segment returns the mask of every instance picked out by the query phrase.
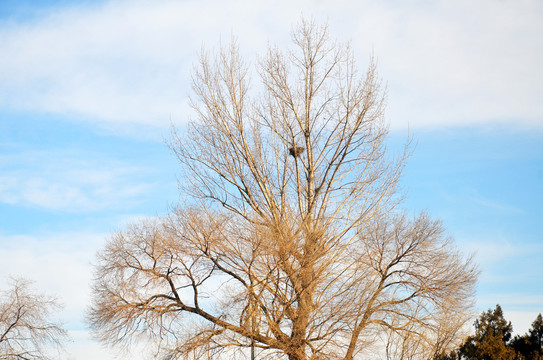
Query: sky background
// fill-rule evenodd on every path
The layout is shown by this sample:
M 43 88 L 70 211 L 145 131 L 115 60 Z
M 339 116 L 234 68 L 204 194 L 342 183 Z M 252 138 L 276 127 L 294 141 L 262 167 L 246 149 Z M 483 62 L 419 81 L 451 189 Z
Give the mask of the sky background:
M 136 354 L 117 353 L 92 341 L 83 318 L 88 305 L 92 261 L 109 234 L 142 217 L 166 214 L 177 201 L 177 161 L 164 144 L 170 133 L 170 120 L 180 127 L 192 116 L 186 100 L 190 90 L 190 74 L 203 45 L 210 50 L 235 35 L 250 63 L 271 43 L 289 47 L 290 31 L 303 15 L 329 24 L 332 38 L 350 42 L 363 71 L 372 52 L 377 59 L 379 72 L 388 90 L 387 117 L 391 125 L 390 149 L 400 149 L 409 132 L 416 147 L 408 163 L 401 186 L 408 191 L 404 207 L 413 212 L 424 210 L 442 221 L 463 252 L 474 253 L 481 269 L 476 308 L 480 312 L 501 304 L 516 333 L 524 333 L 539 312 L 543 312 L 543 84 L 543 2 L 537 0 L 371 1 L 322 0 L 236 1 L 106 1 L 0 0 L 0 289 L 7 288 L 9 274 L 33 279 L 37 289 L 56 294 L 65 306 L 60 315 L 73 339 L 63 356 L 68 359 L 138 359 Z

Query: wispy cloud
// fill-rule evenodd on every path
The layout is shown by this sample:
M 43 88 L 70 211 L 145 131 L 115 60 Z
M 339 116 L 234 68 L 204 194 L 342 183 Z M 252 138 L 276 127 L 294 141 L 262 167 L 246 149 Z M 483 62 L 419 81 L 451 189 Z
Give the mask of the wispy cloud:
M 543 244 L 539 243 L 529 243 L 520 241 L 516 239 L 507 238 L 504 234 L 496 233 L 489 229 L 487 234 L 484 234 L 485 238 L 475 236 L 469 239 L 462 239 L 461 242 L 466 251 L 475 253 L 477 258 L 478 262 L 484 266 L 508 266 L 522 258 L 532 258 L 537 255 L 543 255 Z
M 478 296 L 478 303 L 487 306 L 498 303 L 509 310 L 535 311 L 543 306 L 542 288 L 539 273 L 534 269 L 538 269 L 543 258 L 543 244 L 537 238 L 530 242 L 519 236 L 507 235 L 498 230 L 488 229 L 483 232 L 474 233 L 471 237 L 461 239 L 461 244 L 464 251 L 475 254 L 475 261 L 479 264 L 481 272 L 479 284 L 482 293 Z
M 135 1 L 112 1 L 99 5 L 71 6 L 33 21 L 21 23 L 0 23 L 0 45 L 3 53 L 0 62 L 0 106 L 12 110 L 56 113 L 113 123 L 132 122 L 166 126 L 171 112 L 176 119 L 185 119 L 188 113 L 185 96 L 189 90 L 190 71 L 202 43 L 216 44 L 219 38 L 228 39 L 233 32 L 249 52 L 263 49 L 268 39 L 281 42 L 288 40 L 289 28 L 302 14 L 328 20 L 334 35 L 342 39 L 352 39 L 353 47 L 363 60 L 372 49 L 378 57 L 382 75 L 389 85 L 390 117 L 395 126 L 437 126 L 513 119 L 532 126 L 542 126 L 543 106 L 537 95 L 543 93 L 543 43 L 538 39 L 543 30 L 543 4 L 535 0 L 517 2 L 469 1 L 419 3 L 406 5 L 369 1 L 326 1 L 314 2 L 303 0 L 270 2 L 235 1 L 227 3 L 215 0 L 178 2 L 166 0 L 157 2 Z
M 36 207 L 51 210 L 58 210 L 76 213 L 91 212 L 113 207 L 119 209 L 126 209 L 137 204 L 141 195 L 150 190 L 152 184 L 148 183 L 146 177 L 149 173 L 149 169 L 134 166 L 115 160 L 78 153 L 51 151 L 30 151 L 0 157 L 0 167 L 3 171 L 0 175 L 0 202 L 12 205 Z
M 490 210 L 506 214 L 521 214 L 524 212 L 522 209 L 512 206 L 495 201 L 487 199 L 477 195 L 472 198 L 472 201 L 478 205 L 486 208 Z

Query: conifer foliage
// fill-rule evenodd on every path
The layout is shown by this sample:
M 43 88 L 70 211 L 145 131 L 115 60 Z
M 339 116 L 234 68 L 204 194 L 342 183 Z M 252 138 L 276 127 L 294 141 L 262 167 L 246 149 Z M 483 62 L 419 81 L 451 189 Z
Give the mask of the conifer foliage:
M 531 328 L 525 335 L 512 337 L 513 329 L 511 323 L 505 320 L 501 306 L 497 304 L 495 309 L 484 312 L 481 315 L 474 323 L 475 329 L 475 334 L 468 337 L 464 343 L 457 349 L 446 356 L 442 356 L 437 359 L 442 360 L 539 360 L 543 359 L 543 349 L 542 345 L 543 331 L 543 320 L 541 314 L 538 315 Z

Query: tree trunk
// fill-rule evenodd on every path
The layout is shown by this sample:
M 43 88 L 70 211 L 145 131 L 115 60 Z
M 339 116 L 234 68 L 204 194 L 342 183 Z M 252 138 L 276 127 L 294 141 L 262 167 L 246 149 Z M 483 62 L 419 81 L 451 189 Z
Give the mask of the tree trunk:
M 288 359 L 291 360 L 306 360 L 305 349 L 305 348 L 306 347 L 302 346 L 296 349 L 292 352 L 288 354 Z

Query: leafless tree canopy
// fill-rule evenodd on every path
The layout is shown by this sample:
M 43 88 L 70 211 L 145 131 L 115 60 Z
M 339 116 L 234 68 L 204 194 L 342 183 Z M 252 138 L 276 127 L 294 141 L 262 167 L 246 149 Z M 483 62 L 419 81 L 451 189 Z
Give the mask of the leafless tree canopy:
M 49 359 L 46 349 L 50 347 L 58 348 L 66 337 L 66 333 L 59 324 L 51 320 L 50 316 L 60 308 L 55 298 L 42 294 L 32 292 L 29 280 L 13 279 L 11 288 L 0 293 L 0 359 L 13 360 L 26 360 Z
M 138 334 L 152 335 L 165 358 L 212 357 L 224 351 L 231 358 L 253 344 L 265 358 L 312 359 L 352 359 L 361 352 L 371 357 L 372 345 L 385 336 L 401 337 L 426 348 L 425 355 L 454 338 L 457 329 L 444 335 L 442 316 L 464 315 L 471 305 L 478 269 L 455 249 L 440 223 L 423 214 L 412 217 L 399 210 L 400 197 L 396 192 L 406 154 L 393 158 L 387 155 L 384 142 L 389 129 L 384 120 L 384 96 L 373 60 L 365 73 L 359 73 L 348 46 L 330 41 L 326 28 L 304 21 L 293 34 L 294 49 L 285 53 L 273 47 L 258 61 L 257 72 L 263 90 L 254 95 L 250 87 L 250 72 L 234 44 L 214 55 L 203 54 L 193 77 L 193 104 L 197 117 L 184 132 L 174 132 L 171 146 L 183 167 L 182 204 L 167 218 L 143 221 L 113 236 L 99 256 L 94 285 L 94 299 L 89 319 L 98 337 L 108 343 L 125 343 L 134 340 Z

